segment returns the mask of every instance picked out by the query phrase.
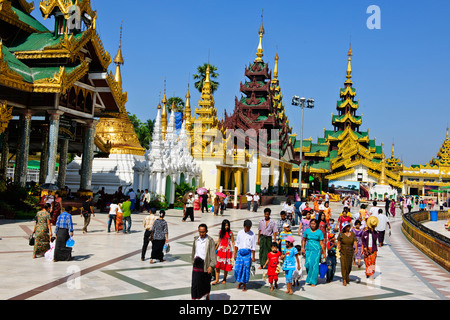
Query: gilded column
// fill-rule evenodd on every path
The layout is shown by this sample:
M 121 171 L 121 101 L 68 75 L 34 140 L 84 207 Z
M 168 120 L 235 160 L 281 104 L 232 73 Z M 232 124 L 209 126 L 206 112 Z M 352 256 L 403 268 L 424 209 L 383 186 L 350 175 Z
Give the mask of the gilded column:
M 216 167 L 217 172 L 216 181 L 216 190 L 218 191 L 220 190 L 221 182 L 221 173 L 222 171 L 220 167 Z
M 47 170 L 46 174 L 45 183 L 52 183 L 54 182 L 56 167 L 57 152 L 58 146 L 59 127 L 60 121 L 60 116 L 64 113 L 57 111 L 49 111 L 50 117 L 49 121 L 48 140 L 48 151 Z
M 257 165 L 256 182 L 256 193 L 261 193 L 261 172 L 262 166 L 260 158 L 258 156 L 257 161 Z
M 268 193 L 271 194 L 273 193 L 273 184 L 274 170 L 274 166 L 272 161 L 270 164 L 269 180 Z
M 243 188 L 242 192 L 243 194 L 247 193 L 248 185 L 247 181 L 248 177 L 248 170 L 249 169 L 245 168 L 243 170 Z
M 59 167 L 58 178 L 58 186 L 60 189 L 64 189 L 65 185 L 66 175 L 67 163 L 68 153 L 69 139 L 63 139 L 63 142 L 61 146 L 60 155 Z
M 237 189 L 237 195 L 241 195 L 241 169 L 237 169 L 235 173 L 235 181 Z
M 80 191 L 90 191 L 91 187 L 92 179 L 92 170 L 93 154 L 95 131 L 95 121 L 88 121 L 84 137 L 84 143 L 82 159 Z
M 284 163 L 280 162 L 280 169 L 279 186 L 279 192 L 284 192 L 284 176 L 285 172 Z
M 226 191 L 229 187 L 229 182 L 230 172 L 230 168 L 228 167 L 225 168 L 224 181 L 224 188 Z
M 9 131 L 7 127 L 4 132 L 2 134 L 2 149 L 0 167 L 0 181 L 6 181 L 7 171 L 8 167 L 9 151 L 9 141 L 8 143 L 9 137 Z
M 16 162 L 14 179 L 15 183 L 22 187 L 25 187 L 27 178 L 28 159 L 29 153 L 29 149 L 31 125 L 32 112 L 27 112 L 21 116 L 21 132 L 20 136 L 17 150 L 16 155 Z

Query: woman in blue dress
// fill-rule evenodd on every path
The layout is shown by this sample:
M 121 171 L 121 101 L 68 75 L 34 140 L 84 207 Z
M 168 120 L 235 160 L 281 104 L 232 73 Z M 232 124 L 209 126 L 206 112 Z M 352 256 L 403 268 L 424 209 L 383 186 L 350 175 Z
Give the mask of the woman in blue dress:
M 318 229 L 319 223 L 315 218 L 310 221 L 310 228 L 305 231 L 302 242 L 302 253 L 305 254 L 305 266 L 307 273 L 306 283 L 316 287 L 319 274 L 319 265 L 322 257 L 325 257 L 325 252 L 323 232 Z

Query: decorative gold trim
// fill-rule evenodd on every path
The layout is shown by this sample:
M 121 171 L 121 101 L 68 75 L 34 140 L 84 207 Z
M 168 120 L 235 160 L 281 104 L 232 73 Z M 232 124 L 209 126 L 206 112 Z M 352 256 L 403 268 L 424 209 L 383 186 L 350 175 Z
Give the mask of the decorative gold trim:
M 42 31 L 39 31 L 27 24 L 21 21 L 16 13 L 12 8 L 11 1 L 7 0 L 0 0 L 0 19 L 8 23 L 18 27 L 23 30 L 30 33 L 36 32 L 37 33 L 42 33 Z M 18 0 L 25 5 L 23 5 L 25 11 L 29 14 L 34 8 L 34 3 L 29 4 L 23 0 Z
M 13 117 L 12 115 L 13 107 L 8 107 L 6 101 L 0 101 L 0 134 L 4 133 L 7 128 L 10 121 Z

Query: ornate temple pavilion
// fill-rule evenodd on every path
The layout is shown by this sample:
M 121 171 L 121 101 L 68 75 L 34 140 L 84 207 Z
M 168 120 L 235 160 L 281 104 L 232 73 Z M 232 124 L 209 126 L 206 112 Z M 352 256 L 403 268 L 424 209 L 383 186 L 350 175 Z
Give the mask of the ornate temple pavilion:
M 99 154 L 94 159 L 92 164 L 91 175 L 92 177 L 91 188 L 94 192 L 104 188 L 106 193 L 113 193 L 117 190 L 119 186 L 136 188 L 136 174 L 134 168 L 136 162 L 144 160 L 145 150 L 141 145 L 126 111 L 124 104 L 118 112 L 105 112 L 98 121 L 96 121 L 94 142 Z M 67 166 L 66 185 L 71 189 L 79 184 L 80 178 L 78 173 L 82 166 L 82 158 L 78 156 Z M 125 62 L 123 57 L 121 41 L 122 39 L 122 30 L 121 32 L 118 51 L 113 61 L 116 66 L 113 78 L 117 88 L 122 92 L 122 84 L 121 67 Z M 128 99 L 125 92 L 122 101 L 125 104 Z M 113 77 L 111 73 L 108 77 Z
M 423 196 L 436 196 L 432 190 L 438 190 L 444 187 L 450 187 L 450 149 L 449 130 L 447 127 L 446 137 L 436 157 L 434 158 L 428 163 L 424 165 L 412 165 L 409 167 L 403 166 L 400 175 L 402 176 L 403 184 L 403 193 L 407 194 Z
M 201 170 L 198 186 L 203 187 L 211 191 L 226 191 L 240 195 L 248 191 L 248 169 L 247 165 L 249 158 L 248 152 L 244 150 L 237 150 L 227 139 L 223 130 L 221 130 L 216 108 L 210 80 L 210 69 L 208 65 L 200 99 L 198 103 L 198 107 L 195 107 L 195 116 L 192 115 L 189 89 L 186 95 L 186 99 L 184 117 L 187 132 L 190 137 L 190 143 L 192 155 Z
M 315 144 L 311 138 L 303 141 L 302 177 L 306 179 L 313 177 L 316 182 L 315 191 L 322 191 L 326 182 L 335 180 L 364 182 L 369 185 L 379 182 L 381 175 L 383 182 L 401 190 L 403 186 L 399 172 L 400 161 L 393 156 L 383 165 L 384 154 L 383 145 L 376 145 L 376 139 L 369 139 L 369 130 L 365 131 L 361 130 L 362 116 L 356 115 L 359 108 L 359 103 L 355 98 L 357 89 L 353 87 L 351 58 L 353 54 L 351 48 L 348 52 L 348 63 L 346 79 L 344 87 L 340 89 L 339 98 L 336 106 L 337 114 L 332 114 L 332 130 L 324 130 L 324 138 L 318 138 Z M 300 152 L 300 141 L 295 140 L 295 151 Z M 303 183 L 310 182 L 304 179 Z M 293 169 L 298 172 L 299 168 Z M 295 139 L 295 135 L 290 136 Z
M 107 70 L 112 61 L 110 55 L 104 48 L 96 29 L 96 11 L 92 10 L 89 0 L 66 1 L 52 0 L 42 0 L 38 6 L 44 19 L 54 18 L 54 30 L 49 30 L 33 17 L 34 4 L 21 0 L 0 0 L 0 105 L 2 109 L 0 118 L 1 128 L 5 131 L 2 136 L 2 166 L 0 170 L 4 179 L 10 155 L 15 155 L 15 168 L 14 181 L 20 185 L 25 186 L 28 160 L 29 155 L 41 154 L 41 172 L 40 183 L 49 182 L 56 182 L 56 164 L 59 152 L 59 165 L 58 183 L 61 188 L 65 186 L 67 153 L 74 153 L 82 156 L 78 173 L 80 179 L 76 189 L 82 194 L 91 192 L 93 158 L 96 153 L 95 146 L 103 152 L 103 156 L 107 155 L 114 145 L 115 139 L 95 135 L 97 118 L 108 118 L 117 119 L 126 114 L 125 105 L 128 96 L 122 90 L 121 81 Z
M 246 82 L 240 84 L 241 98 L 235 98 L 235 105 L 233 114 L 229 116 L 225 110 L 224 120 L 220 123 L 221 130 L 229 133 L 228 137 L 237 150 L 246 150 L 251 156 L 248 166 L 249 176 L 249 181 L 257 181 L 249 186 L 249 192 L 261 192 L 261 186 L 267 186 L 270 193 L 274 186 L 278 186 L 280 191 L 284 186 L 291 187 L 293 166 L 296 162 L 293 145 L 289 135 L 292 131 L 285 113 L 278 75 L 278 52 L 275 58 L 275 64 L 273 78 L 268 65 L 263 59 L 263 51 L 262 40 L 265 32 L 262 22 L 259 31 L 259 43 L 255 60 L 245 70 Z

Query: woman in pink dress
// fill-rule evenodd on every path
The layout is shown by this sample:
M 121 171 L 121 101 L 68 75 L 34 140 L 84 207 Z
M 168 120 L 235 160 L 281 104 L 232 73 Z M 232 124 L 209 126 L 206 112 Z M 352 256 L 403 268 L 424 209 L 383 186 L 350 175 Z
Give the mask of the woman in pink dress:
M 233 250 L 235 245 L 234 238 L 233 234 L 230 228 L 230 223 L 227 219 L 223 220 L 221 230 L 219 234 L 219 239 L 216 244 L 217 259 L 216 270 L 216 280 L 212 284 L 214 285 L 219 283 L 220 270 L 224 270 L 224 277 L 222 283 L 225 284 L 228 273 L 232 270 Z
M 393 217 L 395 217 L 395 214 L 396 204 L 395 200 L 392 200 L 390 204 L 390 212 Z

